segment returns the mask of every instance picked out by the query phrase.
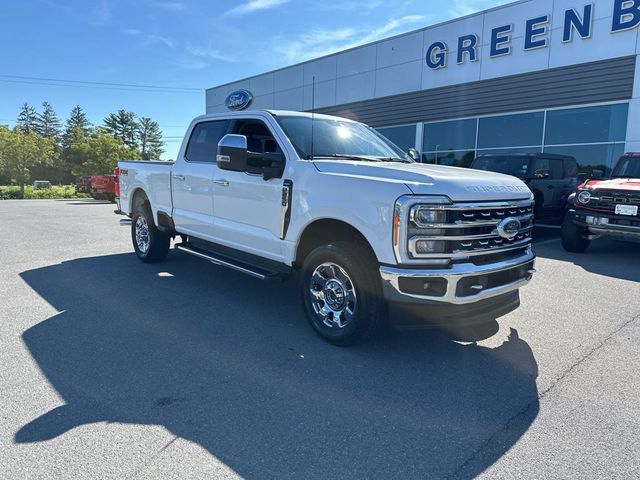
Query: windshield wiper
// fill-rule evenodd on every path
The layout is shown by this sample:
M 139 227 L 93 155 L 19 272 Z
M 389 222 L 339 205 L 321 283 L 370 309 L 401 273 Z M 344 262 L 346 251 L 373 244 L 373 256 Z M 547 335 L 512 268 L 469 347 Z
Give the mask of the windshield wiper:
M 329 155 L 314 155 L 313 157 L 310 155 L 306 158 L 312 160 L 318 158 L 335 158 L 349 160 L 378 162 L 383 161 L 377 157 L 370 157 L 353 155 L 341 154 L 333 154 Z
M 414 162 L 410 160 L 397 157 L 376 157 L 378 158 L 382 161 L 387 161 L 401 163 L 414 163 Z

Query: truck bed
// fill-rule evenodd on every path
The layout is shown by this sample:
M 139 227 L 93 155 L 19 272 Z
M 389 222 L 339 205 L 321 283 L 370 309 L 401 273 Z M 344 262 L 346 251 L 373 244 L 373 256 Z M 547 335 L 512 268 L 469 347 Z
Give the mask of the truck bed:
M 137 189 L 143 189 L 149 197 L 153 210 L 154 217 L 157 221 L 157 212 L 162 211 L 168 214 L 172 213 L 171 188 L 171 172 L 174 162 L 156 161 L 127 161 L 118 161 L 120 188 L 120 210 L 127 215 L 131 215 L 133 207 L 132 199 Z

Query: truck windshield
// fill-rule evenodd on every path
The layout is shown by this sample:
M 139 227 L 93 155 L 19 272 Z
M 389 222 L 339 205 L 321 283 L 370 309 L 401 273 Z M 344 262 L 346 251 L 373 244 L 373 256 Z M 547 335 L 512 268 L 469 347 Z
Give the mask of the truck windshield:
M 529 176 L 530 166 L 530 159 L 527 157 L 505 156 L 483 156 L 475 159 L 472 165 L 473 169 L 496 172 L 511 175 L 520 178 L 526 178 Z
M 619 161 L 611 176 L 613 178 L 640 178 L 640 157 L 625 157 Z
M 312 118 L 305 116 L 278 116 L 277 120 L 302 159 L 334 158 L 348 160 L 413 162 L 408 155 L 390 141 L 372 129 L 360 123 L 323 118 L 314 118 L 312 127 Z

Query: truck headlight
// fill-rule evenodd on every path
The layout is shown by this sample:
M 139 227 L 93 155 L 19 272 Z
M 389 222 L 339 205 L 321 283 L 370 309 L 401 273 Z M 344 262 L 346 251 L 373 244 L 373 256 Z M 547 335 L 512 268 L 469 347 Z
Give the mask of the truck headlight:
M 424 228 L 434 224 L 445 223 L 447 219 L 447 212 L 436 208 L 441 205 L 450 205 L 452 202 L 447 196 L 434 196 L 432 197 L 427 197 L 419 204 L 411 208 L 410 213 L 410 221 L 420 228 Z
M 591 198 L 591 193 L 587 190 L 581 190 L 576 196 L 577 202 L 584 205 L 588 204 Z

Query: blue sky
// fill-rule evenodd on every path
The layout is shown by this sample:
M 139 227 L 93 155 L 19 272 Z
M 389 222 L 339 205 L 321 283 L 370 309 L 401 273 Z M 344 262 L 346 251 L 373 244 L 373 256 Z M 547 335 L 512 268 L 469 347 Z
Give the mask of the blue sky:
M 3 61 L 0 70 L 0 123 L 12 123 L 24 101 L 39 107 L 43 100 L 48 100 L 63 119 L 74 105 L 81 104 L 92 123 L 99 124 L 108 113 L 123 108 L 159 121 L 167 141 L 165 158 L 174 159 L 186 126 L 193 117 L 205 113 L 204 89 L 454 18 L 508 2 L 503 0 L 303 0 L 26 0 L 6 2 L 3 6 L 0 48 Z M 48 79 L 189 88 L 196 91 L 145 89 L 89 84 L 61 84 Z

